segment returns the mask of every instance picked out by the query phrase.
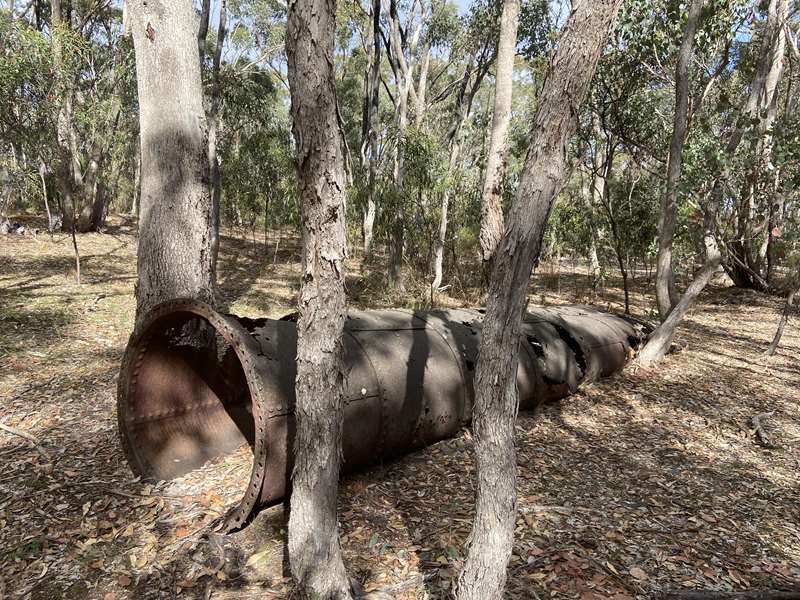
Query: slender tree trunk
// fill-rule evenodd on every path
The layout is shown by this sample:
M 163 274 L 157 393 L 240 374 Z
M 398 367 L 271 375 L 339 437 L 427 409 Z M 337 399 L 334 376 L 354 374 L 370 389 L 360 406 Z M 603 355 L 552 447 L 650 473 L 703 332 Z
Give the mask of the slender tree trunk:
M 597 63 L 621 0 L 597 0 L 576 3 L 564 26 L 558 47 L 548 68 L 530 138 L 531 142 L 515 200 L 506 229 L 495 257 L 475 381 L 476 396 L 473 421 L 476 441 L 477 475 L 476 515 L 469 541 L 469 554 L 458 584 L 458 599 L 492 600 L 501 598 L 505 584 L 507 564 L 512 550 L 516 508 L 516 456 L 514 444 L 514 428 L 518 407 L 516 379 L 521 324 L 531 271 L 540 254 L 545 227 L 554 201 L 568 174 L 568 148 L 577 126 L 577 119 Z
M 52 238 L 53 230 L 53 223 L 52 216 L 49 204 L 48 193 L 46 181 L 47 168 L 44 161 L 40 156 L 39 173 L 42 189 L 44 204 L 48 221 L 48 230 Z
M 69 18 L 65 21 L 62 11 L 61 0 L 51 0 L 51 22 L 53 29 L 53 59 L 56 78 L 56 93 L 63 101 L 56 116 L 56 146 L 58 150 L 58 161 L 60 165 L 56 168 L 58 172 L 57 176 L 62 194 L 61 208 L 62 212 L 62 231 L 69 233 L 73 231 L 74 211 L 73 160 L 70 141 L 72 126 L 72 87 L 70 83 L 71 77 L 64 69 L 62 29 L 69 27 Z
M 380 90 L 379 85 L 381 54 L 381 28 L 380 24 L 381 0 L 373 0 L 370 14 L 371 20 L 367 29 L 366 45 L 368 54 L 368 59 L 364 77 L 364 92 L 362 118 L 362 136 L 360 152 L 361 165 L 368 169 L 368 179 L 367 196 L 363 214 L 363 248 L 365 256 L 371 252 L 376 214 L 375 191 L 377 176 L 378 145 L 376 124 L 378 120 Z
M 434 277 L 431 286 L 432 293 L 438 290 L 441 286 L 443 275 L 443 260 L 448 222 L 448 215 L 450 199 L 453 192 L 452 186 L 448 186 L 443 192 L 442 199 L 439 228 L 434 253 Z M 460 150 L 460 142 L 454 140 L 451 145 L 448 167 L 448 173 L 452 174 L 455 170 Z
M 445 142 L 450 149 L 447 175 L 451 178 L 456 172 L 461 146 L 463 125 L 470 113 L 474 98 L 489 67 L 490 62 L 478 61 L 473 56 L 466 68 L 455 104 L 451 124 L 446 135 Z M 454 190 L 452 184 L 443 192 L 440 216 L 440 224 L 435 247 L 434 260 L 434 276 L 431 286 L 432 292 L 438 290 L 441 285 L 443 274 L 443 260 L 449 216 L 449 206 Z
M 407 38 L 401 35 L 401 29 L 396 0 L 390 0 L 390 26 L 389 39 L 392 52 L 393 67 L 397 83 L 397 89 L 395 103 L 395 113 L 397 129 L 394 153 L 393 178 L 397 197 L 389 221 L 389 258 L 388 273 L 390 285 L 402 292 L 405 288 L 403 268 L 404 257 L 405 231 L 404 205 L 405 201 L 404 178 L 405 172 L 403 151 L 405 133 L 408 123 L 408 108 L 409 96 L 413 90 L 413 65 L 406 60 L 405 53 L 407 48 L 412 54 L 416 47 L 420 32 L 420 25 L 417 26 L 411 35 L 409 43 L 403 43 Z
M 498 44 L 495 91 L 492 124 L 482 195 L 480 232 L 479 237 L 485 280 L 489 282 L 492 260 L 503 233 L 502 187 L 505 174 L 508 131 L 510 125 L 513 81 L 513 73 L 520 5 L 519 0 L 504 0 Z
M 426 43 L 422 52 L 422 58 L 420 68 L 420 73 L 416 97 L 415 112 L 415 126 L 419 128 L 423 126 L 427 109 L 426 100 L 428 76 L 431 54 L 430 42 Z
M 346 255 L 344 139 L 338 121 L 335 89 L 334 54 L 336 0 L 296 0 L 289 5 L 286 41 L 288 69 L 303 221 L 303 272 L 299 308 L 295 418 L 296 422 L 295 452 L 288 536 L 289 557 L 293 576 L 306 597 L 314 599 L 352 599 L 351 587 L 344 567 L 337 529 L 337 490 L 342 448 L 343 401 L 342 340 L 346 309 L 344 263 Z
M 783 63 L 786 44 L 785 25 L 788 9 L 788 0 L 770 0 L 753 82 L 739 121 L 733 131 L 726 148 L 727 154 L 733 156 L 744 138 L 744 133 L 755 124 L 756 135 L 751 137 L 751 146 L 753 150 L 752 162 L 742 188 L 737 208 L 737 223 L 735 240 L 728 245 L 725 269 L 739 288 L 766 289 L 766 281 L 762 274 L 757 250 L 753 248 L 756 235 L 754 221 L 757 211 L 755 194 L 762 172 L 766 172 L 772 145 L 769 131 L 777 113 L 778 84 L 783 70 Z M 729 180 L 729 166 L 721 174 L 722 180 Z
M 216 270 L 216 266 L 219 249 L 219 238 L 221 191 L 221 175 L 217 149 L 218 136 L 222 114 L 221 89 L 220 72 L 222 51 L 227 33 L 227 0 L 220 0 L 217 36 L 212 66 L 212 77 L 210 107 L 207 115 L 208 121 L 208 154 L 212 203 L 212 238 L 211 242 L 212 254 L 212 269 Z
M 200 16 L 200 21 L 197 34 L 197 40 L 199 57 L 201 68 L 205 59 L 206 46 L 210 15 L 211 0 L 202 0 Z
M 637 357 L 637 362 L 642 365 L 650 365 L 664 357 L 669 350 L 678 327 L 696 299 L 708 283 L 720 264 L 721 256 L 717 244 L 715 234 L 717 214 L 719 203 L 712 193 L 710 202 L 704 208 L 704 235 L 705 261 L 703 265 L 695 275 L 679 301 L 666 318 L 649 337 L 648 341 Z
M 788 296 L 781 315 L 775 334 L 771 343 L 765 353 L 766 356 L 773 356 L 776 352 L 783 334 L 795 297 L 800 293 L 800 288 L 795 288 Z
M 608 181 L 611 175 L 616 144 L 611 138 L 611 134 L 604 130 L 604 125 L 599 115 L 593 112 L 591 119 L 595 146 L 592 156 L 592 172 L 590 180 L 590 190 L 589 203 L 592 214 L 597 206 L 605 211 L 611 226 L 611 234 L 615 252 L 619 256 L 618 247 L 619 233 L 613 220 L 613 216 L 608 195 Z M 591 244 L 594 249 L 594 257 L 590 259 L 591 263 L 593 288 L 597 289 L 601 273 L 601 268 L 596 255 L 597 251 L 597 241 L 602 237 L 599 229 L 599 225 L 595 224 L 592 228 L 592 239 Z M 623 276 L 623 285 L 626 280 Z
M 613 210 L 610 200 L 607 199 L 606 203 L 614 241 L 615 252 L 623 284 L 624 302 L 624 310 L 625 314 L 630 314 L 629 264 L 629 258 L 624 248 L 618 225 L 618 220 Z M 638 179 L 633 180 L 629 193 L 629 206 L 631 197 Z M 609 163 L 609 169 L 611 168 Z
M 213 304 L 215 287 L 213 263 L 213 210 L 208 182 L 209 168 L 206 117 L 203 107 L 201 78 L 196 36 L 197 20 L 190 0 L 131 0 L 130 18 L 136 58 L 137 83 L 140 112 L 141 188 L 139 227 L 137 305 L 136 323 L 138 327 L 147 311 L 159 302 L 178 297 L 189 297 Z
M 624 307 L 626 315 L 630 313 L 630 303 L 629 276 L 621 234 L 619 228 L 619 220 L 611 201 L 609 191 L 609 182 L 613 168 L 616 145 L 609 138 L 605 145 L 605 150 L 595 152 L 595 166 L 599 170 L 595 172 L 593 190 L 597 196 L 596 200 L 604 209 L 609 222 L 615 255 L 622 280 L 624 297 Z M 629 193 L 629 202 L 636 183 L 635 179 Z
M 658 227 L 658 237 L 659 243 L 656 274 L 656 296 L 659 313 L 662 320 L 666 318 L 678 300 L 672 261 L 672 250 L 678 215 L 678 188 L 680 184 L 683 148 L 685 143 L 688 123 L 689 87 L 689 66 L 693 52 L 694 40 L 703 7 L 703 0 L 692 0 L 677 59 L 675 74 L 675 108 L 672 137 L 670 145 L 665 192 L 662 197 L 661 210 Z
M 585 209 L 586 221 L 590 233 L 589 246 L 587 254 L 587 258 L 589 265 L 589 277 L 593 293 L 597 293 L 602 275 L 602 271 L 598 253 L 598 227 L 596 222 L 595 205 L 593 201 L 593 193 L 588 182 L 593 182 L 593 177 L 587 180 L 585 174 L 581 172 L 581 194 Z

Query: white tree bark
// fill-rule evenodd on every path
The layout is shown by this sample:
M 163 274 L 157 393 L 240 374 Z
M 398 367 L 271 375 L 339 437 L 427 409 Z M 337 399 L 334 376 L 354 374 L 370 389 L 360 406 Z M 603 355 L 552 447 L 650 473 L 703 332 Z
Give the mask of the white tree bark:
M 520 5 L 519 0 L 505 0 L 501 18 L 496 67 L 495 91 L 492 124 L 482 195 L 479 241 L 481 246 L 481 255 L 487 275 L 491 268 L 491 262 L 504 230 L 504 221 L 502 207 L 502 189 L 506 166 L 507 139 L 511 116 L 514 59 L 516 54 L 516 44 Z
M 393 180 L 399 197 L 398 204 L 390 218 L 389 235 L 389 264 L 388 271 L 390 285 L 402 292 L 405 287 L 403 273 L 404 235 L 405 224 L 403 216 L 404 178 L 405 171 L 403 153 L 404 136 L 408 125 L 408 112 L 409 96 L 414 92 L 413 81 L 413 63 L 406 59 L 406 51 L 411 56 L 416 48 L 421 30 L 421 21 L 414 26 L 407 48 L 403 43 L 400 31 L 400 22 L 395 0 L 390 0 L 390 38 L 391 56 L 397 84 L 397 91 L 395 95 L 395 115 L 397 128 L 393 160 Z M 411 11 L 412 17 L 417 5 L 416 0 Z

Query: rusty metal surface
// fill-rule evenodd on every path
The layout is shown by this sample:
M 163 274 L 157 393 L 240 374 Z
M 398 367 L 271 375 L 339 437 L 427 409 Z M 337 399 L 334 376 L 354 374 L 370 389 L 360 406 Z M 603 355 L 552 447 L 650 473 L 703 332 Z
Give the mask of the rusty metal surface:
M 291 465 L 296 343 L 296 324 L 293 320 L 249 319 L 218 313 L 206 305 L 188 300 L 178 300 L 157 306 L 147 317 L 141 334 L 130 341 L 123 360 L 118 389 L 118 418 L 123 445 L 133 471 L 147 478 L 166 479 L 179 476 L 246 443 L 253 449 L 253 470 L 239 506 L 229 515 L 228 528 L 241 527 L 258 506 L 274 504 L 284 497 Z M 473 382 L 483 317 L 481 310 L 456 309 L 411 312 L 406 310 L 350 311 L 345 326 L 345 417 L 342 468 L 349 471 L 395 457 L 457 434 L 471 419 L 474 396 Z M 521 410 L 534 408 L 538 403 L 567 396 L 582 382 L 621 370 L 650 331 L 645 323 L 583 307 L 538 308 L 527 314 L 523 322 L 517 379 Z M 214 342 L 202 348 L 192 344 L 188 333 L 197 329 L 198 323 L 214 332 Z

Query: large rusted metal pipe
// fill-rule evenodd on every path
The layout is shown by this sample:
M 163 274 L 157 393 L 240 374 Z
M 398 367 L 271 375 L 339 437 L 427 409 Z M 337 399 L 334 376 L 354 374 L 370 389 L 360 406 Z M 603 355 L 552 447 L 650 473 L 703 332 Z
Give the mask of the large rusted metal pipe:
M 286 493 L 292 446 L 296 343 L 296 324 L 291 315 L 283 319 L 252 319 L 220 314 L 205 304 L 190 300 L 176 300 L 159 305 L 147 315 L 140 334 L 130 340 L 123 360 L 118 389 L 118 421 L 125 451 L 134 472 L 148 479 L 171 479 L 248 443 L 253 451 L 253 466 L 249 484 L 227 522 L 230 529 L 242 526 L 258 507 L 278 503 Z M 483 316 L 480 310 L 456 309 L 427 311 L 384 310 L 348 312 L 344 338 L 345 386 L 343 470 L 351 470 L 386 460 L 455 435 L 471 418 L 474 394 L 473 379 Z M 517 380 L 521 410 L 532 409 L 540 402 L 569 396 L 581 382 L 616 373 L 626 364 L 649 332 L 648 326 L 632 319 L 578 306 L 533 309 L 523 323 Z M 196 343 L 199 331 L 205 332 L 203 345 Z

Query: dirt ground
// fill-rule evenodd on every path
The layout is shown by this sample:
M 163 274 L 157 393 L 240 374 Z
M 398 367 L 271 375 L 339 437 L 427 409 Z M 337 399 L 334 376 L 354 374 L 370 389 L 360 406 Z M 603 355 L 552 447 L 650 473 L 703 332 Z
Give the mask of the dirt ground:
M 519 512 L 507 594 L 508 598 L 651 598 L 666 590 L 785 589 L 800 586 L 800 507 L 797 478 L 800 467 L 800 332 L 791 321 L 777 356 L 767 361 L 761 355 L 773 335 L 781 299 L 719 286 L 704 295 L 677 339 L 680 349 L 654 368 L 633 370 L 584 387 L 573 397 L 520 416 L 518 424 Z M 132 478 L 117 438 L 115 399 L 118 365 L 133 322 L 136 241 L 132 223 L 117 218 L 106 233 L 80 236 L 84 283 L 75 284 L 71 242 L 65 235 L 0 236 L 0 500 L 0 598 L 201 598 L 290 597 L 284 562 L 285 521 L 282 506 L 263 512 L 248 529 L 227 537 L 215 532 L 215 523 L 235 489 L 182 487 L 174 482 L 153 485 Z M 469 431 L 457 438 L 343 480 L 339 499 L 342 540 L 348 569 L 370 598 L 445 598 L 462 563 L 473 510 L 473 461 Z M 279 316 L 291 310 L 296 292 L 299 250 L 287 235 L 276 251 L 230 235 L 223 238 L 219 281 L 224 308 L 244 316 Z M 545 266 L 532 283 L 531 303 L 587 302 L 585 276 Z M 361 276 L 354 260 L 349 288 L 357 305 L 387 303 L 379 285 Z M 775 449 L 758 444 L 749 421 L 760 414 Z M 619 308 L 620 292 L 610 284 L 593 302 L 604 308 Z M 633 314 L 647 317 L 653 300 L 640 288 L 633 295 Z

